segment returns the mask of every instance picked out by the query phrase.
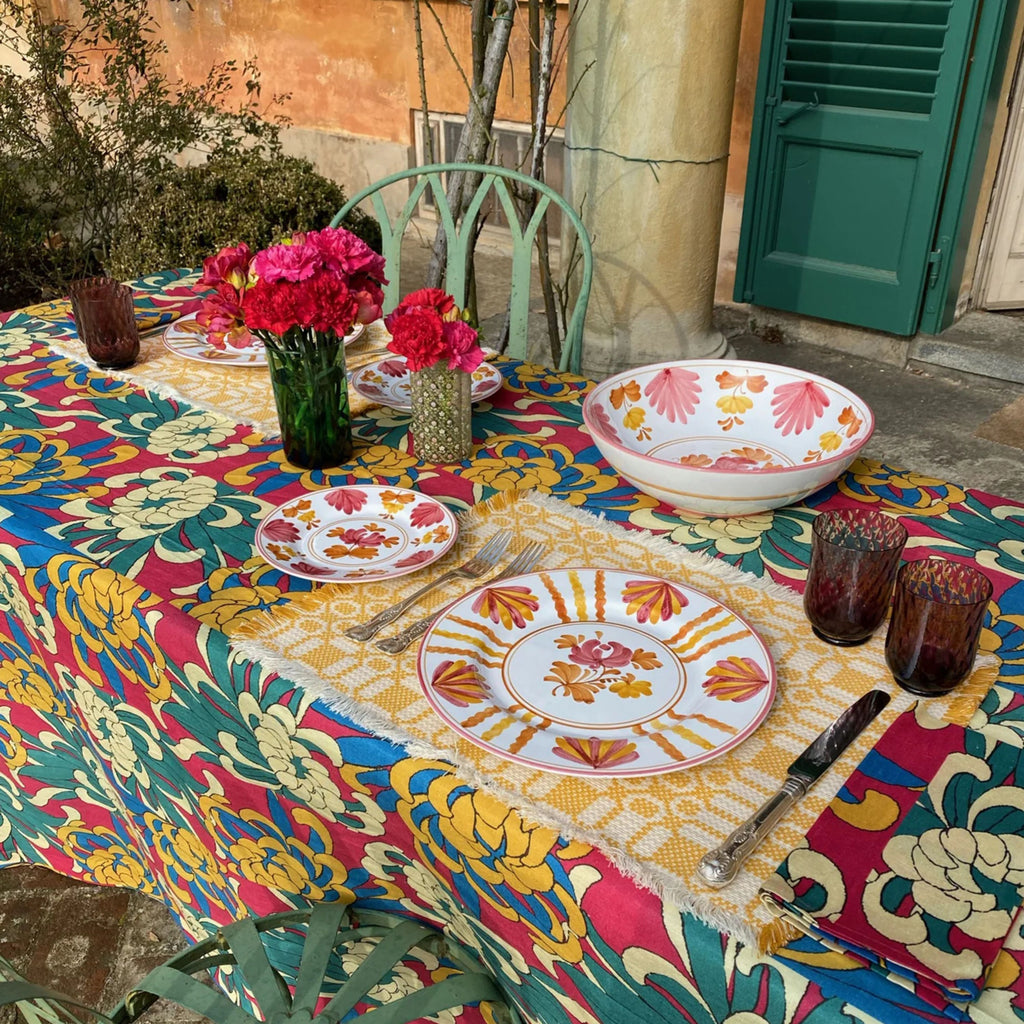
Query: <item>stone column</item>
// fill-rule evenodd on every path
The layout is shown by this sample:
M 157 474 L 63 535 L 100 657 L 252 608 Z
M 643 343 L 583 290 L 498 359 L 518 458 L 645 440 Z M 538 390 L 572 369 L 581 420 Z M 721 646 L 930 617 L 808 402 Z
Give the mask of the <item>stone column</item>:
M 569 74 L 570 104 L 567 125 L 567 192 L 592 236 L 596 268 L 583 347 L 584 372 L 598 377 L 631 366 L 683 358 L 718 357 L 728 354 L 724 337 L 712 327 L 712 318 L 742 7 L 742 0 L 577 0 L 573 4 Z

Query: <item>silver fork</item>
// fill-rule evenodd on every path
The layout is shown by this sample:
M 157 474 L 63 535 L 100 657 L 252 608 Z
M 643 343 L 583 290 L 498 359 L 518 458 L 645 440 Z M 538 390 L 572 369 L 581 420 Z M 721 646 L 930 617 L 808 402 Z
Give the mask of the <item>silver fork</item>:
M 501 571 L 488 579 L 482 586 L 486 587 L 510 577 L 531 571 L 537 564 L 544 553 L 544 546 L 539 542 L 531 542 Z M 402 652 L 416 639 L 424 634 L 440 613 L 434 613 L 412 624 L 394 636 L 377 642 L 375 646 L 386 653 L 396 654 Z
M 436 588 L 454 579 L 478 579 L 495 567 L 507 548 L 512 536 L 512 530 L 504 529 L 495 534 L 476 555 L 461 565 L 446 572 L 399 602 L 385 609 L 366 622 L 351 627 L 345 631 L 345 635 L 358 641 L 368 641 L 382 628 L 394 621 L 420 599 Z

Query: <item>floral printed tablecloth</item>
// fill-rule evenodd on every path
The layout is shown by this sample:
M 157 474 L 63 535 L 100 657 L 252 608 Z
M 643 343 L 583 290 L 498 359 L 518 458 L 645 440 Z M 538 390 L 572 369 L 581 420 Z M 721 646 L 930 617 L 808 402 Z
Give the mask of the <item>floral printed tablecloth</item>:
M 474 409 L 474 458 L 455 468 L 418 463 L 408 452 L 406 414 L 373 408 L 356 419 L 357 461 L 334 472 L 299 471 L 284 463 L 277 440 L 211 409 L 105 377 L 60 352 L 73 330 L 63 303 L 6 315 L 0 334 L 0 861 L 39 863 L 98 884 L 130 885 L 166 902 L 193 937 L 248 911 L 258 914 L 324 899 L 356 900 L 443 922 L 482 957 L 531 1019 L 546 1022 L 670 1021 L 793 1024 L 875 1019 L 857 1007 L 857 980 L 841 969 L 795 941 L 769 958 L 637 886 L 600 849 L 531 822 L 477 779 L 474 786 L 444 761 L 409 753 L 315 700 L 305 688 L 233 647 L 228 637 L 267 613 L 282 613 L 318 585 L 276 572 L 255 553 L 254 527 L 271 508 L 315 488 L 362 481 L 418 488 L 464 510 L 503 491 L 536 489 L 629 528 L 643 529 L 800 591 L 807 567 L 811 520 L 821 508 L 866 504 L 899 514 L 911 533 L 910 557 L 934 554 L 979 563 L 996 584 L 982 645 L 1000 660 L 997 679 L 970 724 L 975 731 L 1018 747 L 1024 745 L 1024 505 L 861 460 L 840 481 L 800 505 L 749 518 L 717 520 L 675 514 L 616 478 L 581 428 L 582 379 L 504 360 L 504 388 Z M 1024 1021 L 1024 938 L 1014 933 L 970 1016 L 978 1020 Z M 188 280 L 172 272 L 138 284 L 138 313 L 153 323 L 171 319 L 193 299 Z M 902 1010 L 871 1004 L 875 1017 L 903 1021 Z M 801 974 L 813 960 L 815 982 Z

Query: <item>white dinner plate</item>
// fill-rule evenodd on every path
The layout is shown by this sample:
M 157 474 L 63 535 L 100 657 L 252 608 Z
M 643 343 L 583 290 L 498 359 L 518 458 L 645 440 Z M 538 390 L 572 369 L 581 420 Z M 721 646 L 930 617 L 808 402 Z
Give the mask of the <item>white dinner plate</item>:
M 404 356 L 392 355 L 369 364 L 352 372 L 350 382 L 353 388 L 365 398 L 381 405 L 401 411 L 411 411 L 411 391 L 410 376 Z M 503 380 L 502 373 L 492 364 L 484 360 L 472 375 L 471 396 L 473 403 L 487 397 L 500 389 Z
M 533 572 L 479 588 L 448 606 L 423 636 L 418 661 L 419 680 L 431 705 L 457 732 L 490 752 L 526 766 L 564 774 L 593 777 L 655 775 L 701 764 L 734 748 L 750 736 L 768 714 L 776 691 L 776 672 L 768 648 L 745 620 L 712 597 L 679 583 L 633 571 L 581 568 Z
M 267 366 L 265 347 L 262 341 L 254 337 L 252 345 L 248 348 L 220 350 L 208 342 L 206 329 L 197 322 L 196 315 L 180 318 L 165 329 L 163 339 L 165 346 L 183 358 L 201 362 L 248 367 Z M 363 333 L 364 325 L 358 323 L 344 339 L 346 348 Z
M 339 487 L 307 493 L 274 509 L 259 524 L 255 538 L 258 551 L 270 564 L 291 575 L 312 580 L 349 583 L 398 577 L 429 565 L 447 552 L 457 536 L 457 521 L 453 513 L 438 500 L 410 489 L 368 485 Z

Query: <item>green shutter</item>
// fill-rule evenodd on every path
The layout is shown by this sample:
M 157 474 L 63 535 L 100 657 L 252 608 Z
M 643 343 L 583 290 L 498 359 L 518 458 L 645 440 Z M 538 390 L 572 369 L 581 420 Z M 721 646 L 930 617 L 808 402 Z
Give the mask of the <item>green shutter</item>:
M 929 259 L 979 0 L 768 0 L 735 297 L 761 305 L 908 335 L 916 329 L 925 283 L 937 257 Z

